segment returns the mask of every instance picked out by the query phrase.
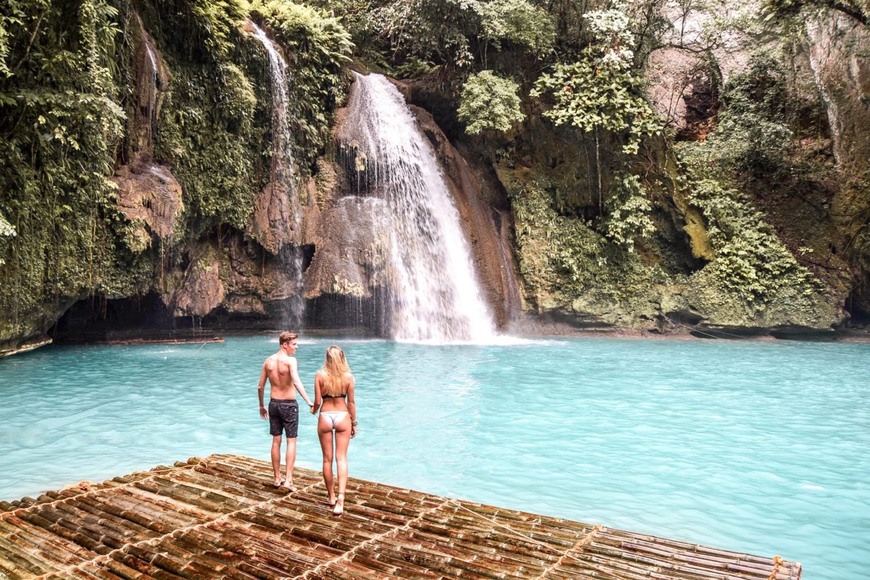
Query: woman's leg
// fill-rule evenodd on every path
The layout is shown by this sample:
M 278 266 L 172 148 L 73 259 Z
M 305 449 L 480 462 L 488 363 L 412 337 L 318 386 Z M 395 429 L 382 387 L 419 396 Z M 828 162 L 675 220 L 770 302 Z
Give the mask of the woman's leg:
M 323 462 L 322 463 L 322 471 L 324 483 L 328 494 L 328 500 L 330 505 L 335 504 L 335 497 L 333 473 L 332 469 L 333 459 L 333 432 L 329 420 L 322 416 L 318 420 L 318 435 L 322 451 Z
M 349 414 L 337 424 L 335 430 L 335 453 L 338 476 L 338 496 L 335 513 L 340 514 L 343 510 L 344 497 L 348 476 L 348 465 L 347 454 L 350 440 L 351 430 L 351 420 Z

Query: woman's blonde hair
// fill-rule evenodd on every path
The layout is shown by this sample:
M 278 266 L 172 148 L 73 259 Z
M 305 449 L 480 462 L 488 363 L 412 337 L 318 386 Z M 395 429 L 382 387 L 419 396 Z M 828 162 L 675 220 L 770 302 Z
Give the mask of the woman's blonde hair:
M 343 395 L 342 389 L 345 381 L 345 374 L 350 371 L 344 352 L 340 347 L 334 345 L 327 348 L 324 363 L 322 370 L 326 376 L 322 388 L 322 393 L 329 395 Z

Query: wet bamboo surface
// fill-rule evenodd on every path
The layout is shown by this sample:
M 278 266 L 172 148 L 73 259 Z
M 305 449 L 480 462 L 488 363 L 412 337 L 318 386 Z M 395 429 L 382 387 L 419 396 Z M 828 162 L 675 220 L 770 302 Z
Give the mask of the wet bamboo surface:
M 319 472 L 296 468 L 296 492 L 273 487 L 269 462 L 233 455 L 214 455 L 119 477 L 99 484 L 87 483 L 10 503 L 0 501 L 0 580 L 30 578 L 172 579 L 176 578 L 259 579 L 462 578 L 722 579 L 799 580 L 801 565 L 774 557 L 760 557 L 568 520 L 532 514 L 438 496 L 357 479 L 349 481 L 343 516 L 332 516 Z

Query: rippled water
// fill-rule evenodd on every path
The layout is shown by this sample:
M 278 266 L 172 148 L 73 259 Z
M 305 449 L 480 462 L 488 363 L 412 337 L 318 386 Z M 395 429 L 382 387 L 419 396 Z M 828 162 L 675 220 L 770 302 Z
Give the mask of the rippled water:
M 723 548 L 803 562 L 805 580 L 865 578 L 870 562 L 870 344 L 653 340 L 572 339 L 509 342 L 488 346 L 434 346 L 341 340 L 357 379 L 360 431 L 350 451 L 351 475 L 440 494 L 711 545 Z M 268 460 L 270 439 L 266 423 L 258 419 L 256 389 L 261 361 L 278 348 L 275 338 L 260 336 L 202 345 L 49 347 L 0 361 L 0 498 L 9 500 L 89 479 L 98 481 L 135 470 L 211 453 L 238 453 Z M 305 386 L 312 392 L 312 378 L 330 341 L 303 339 L 298 356 Z M 304 414 L 301 424 L 298 465 L 320 469 L 314 417 Z

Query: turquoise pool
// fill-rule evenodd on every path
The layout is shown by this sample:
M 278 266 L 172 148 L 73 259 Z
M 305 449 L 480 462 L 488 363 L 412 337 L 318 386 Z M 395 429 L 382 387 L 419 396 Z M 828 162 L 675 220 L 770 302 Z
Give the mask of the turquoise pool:
M 493 345 L 436 346 L 348 340 L 302 340 L 298 355 L 303 379 L 309 394 L 326 346 L 336 342 L 344 347 L 357 380 L 360 432 L 350 448 L 350 475 L 430 492 L 712 545 L 723 548 L 803 562 L 805 580 L 863 578 L 870 561 L 870 344 L 577 338 L 552 340 L 505 340 Z M 235 453 L 268 459 L 270 438 L 257 413 L 256 387 L 262 360 L 278 348 L 275 336 L 230 337 L 220 344 L 50 347 L 0 361 L 0 499 L 11 500 L 85 480 L 97 480 L 209 453 Z M 320 469 L 314 416 L 302 415 L 298 465 Z

